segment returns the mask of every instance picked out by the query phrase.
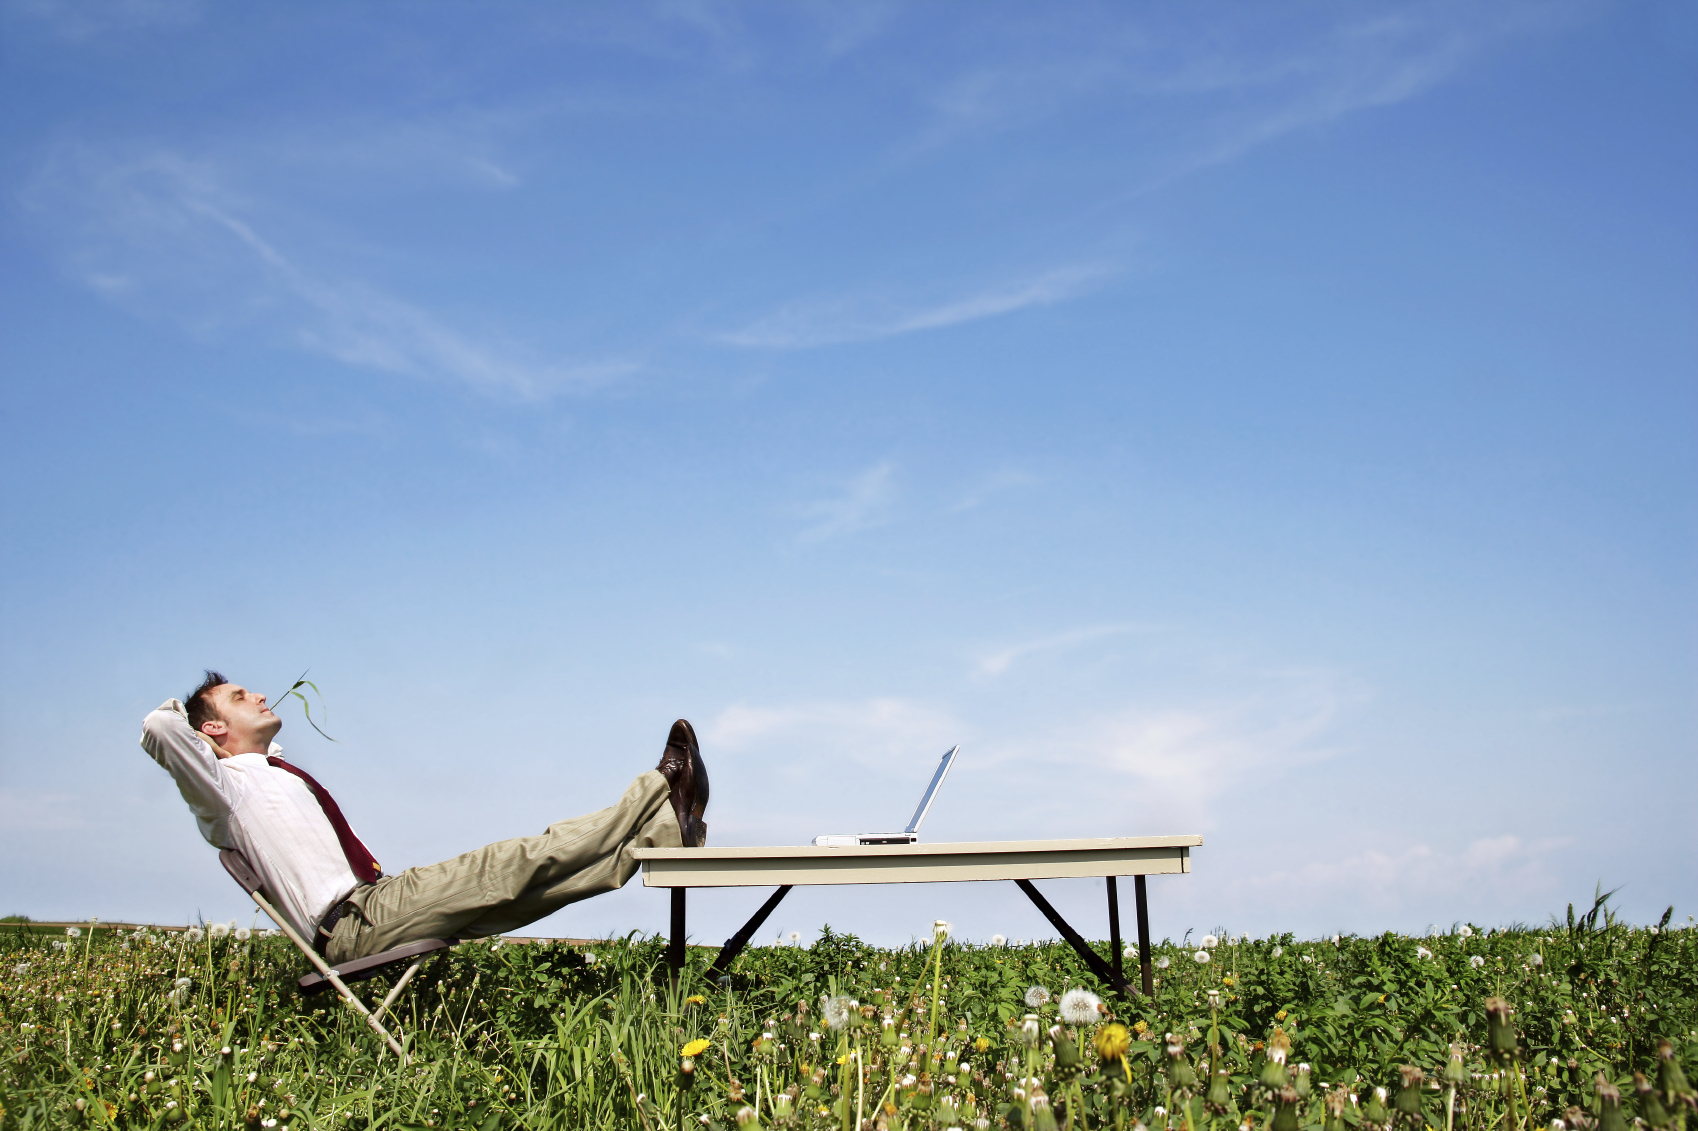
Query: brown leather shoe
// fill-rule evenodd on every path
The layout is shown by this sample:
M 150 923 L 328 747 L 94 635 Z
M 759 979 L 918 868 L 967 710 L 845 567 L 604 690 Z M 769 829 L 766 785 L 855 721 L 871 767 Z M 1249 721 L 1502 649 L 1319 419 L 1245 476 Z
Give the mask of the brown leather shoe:
M 695 760 L 690 754 L 695 738 L 687 721 L 679 720 L 671 729 L 662 757 L 656 768 L 668 782 L 670 798 L 684 844 L 690 847 L 696 838 L 694 834 L 695 815 L 693 811 L 698 805 L 694 768 Z
M 693 727 L 687 720 L 679 719 L 673 725 L 668 744 L 682 738 L 688 750 L 692 767 L 695 800 L 690 812 L 699 820 L 704 816 L 709 797 L 710 789 L 708 776 Z

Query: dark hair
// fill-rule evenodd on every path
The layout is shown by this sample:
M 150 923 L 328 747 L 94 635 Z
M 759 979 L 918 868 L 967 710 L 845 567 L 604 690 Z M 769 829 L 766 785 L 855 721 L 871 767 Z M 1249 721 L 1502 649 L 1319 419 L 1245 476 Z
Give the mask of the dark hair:
M 212 704 L 210 694 L 217 687 L 229 682 L 221 673 L 208 669 L 202 682 L 190 694 L 185 703 L 187 717 L 192 728 L 199 733 L 204 722 L 222 719 Z

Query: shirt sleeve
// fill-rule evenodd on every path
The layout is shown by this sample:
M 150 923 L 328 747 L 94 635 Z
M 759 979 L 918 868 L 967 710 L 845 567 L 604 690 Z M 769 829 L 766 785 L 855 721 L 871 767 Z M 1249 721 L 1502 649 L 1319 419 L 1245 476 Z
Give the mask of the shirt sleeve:
M 198 820 L 203 836 L 214 845 L 221 845 L 227 820 L 238 801 L 241 787 L 238 775 L 225 770 L 210 745 L 197 736 L 189 724 L 182 703 L 171 698 L 145 718 L 140 742 L 145 751 L 172 776 L 181 794 Z

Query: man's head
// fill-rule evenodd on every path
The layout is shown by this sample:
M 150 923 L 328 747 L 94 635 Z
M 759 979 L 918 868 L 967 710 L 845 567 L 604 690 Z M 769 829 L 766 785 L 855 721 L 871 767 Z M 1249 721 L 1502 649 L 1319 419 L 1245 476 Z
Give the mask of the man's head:
M 209 738 L 227 754 L 266 753 L 282 722 L 266 705 L 266 697 L 231 682 L 218 672 L 207 670 L 203 681 L 188 697 L 185 706 L 190 725 L 199 733 Z

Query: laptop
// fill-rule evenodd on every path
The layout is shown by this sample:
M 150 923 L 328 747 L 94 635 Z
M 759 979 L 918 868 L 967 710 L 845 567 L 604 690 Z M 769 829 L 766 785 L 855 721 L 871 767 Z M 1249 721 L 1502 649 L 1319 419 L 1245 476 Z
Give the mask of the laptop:
M 812 843 L 819 847 L 839 847 L 869 845 L 896 845 L 918 843 L 918 831 L 958 753 L 960 748 L 957 744 L 944 753 L 907 827 L 901 832 L 861 834 L 832 834 L 817 836 Z

